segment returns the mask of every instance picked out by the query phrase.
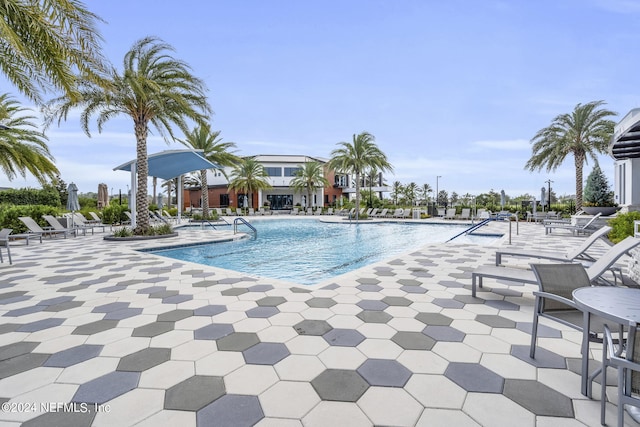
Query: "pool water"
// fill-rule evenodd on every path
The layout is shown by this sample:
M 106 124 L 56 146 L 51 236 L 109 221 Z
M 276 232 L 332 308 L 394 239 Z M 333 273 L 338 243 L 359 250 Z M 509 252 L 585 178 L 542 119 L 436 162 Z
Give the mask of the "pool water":
M 250 222 L 257 230 L 257 238 L 153 251 L 157 255 L 238 271 L 259 276 L 284 280 L 300 284 L 313 284 L 387 258 L 414 250 L 428 243 L 444 242 L 466 229 L 469 225 L 383 223 L 357 224 L 336 224 L 310 220 L 259 220 Z M 455 243 L 491 244 L 498 236 L 476 236 L 466 235 L 455 239 Z M 246 226 L 238 226 L 239 231 L 250 231 Z

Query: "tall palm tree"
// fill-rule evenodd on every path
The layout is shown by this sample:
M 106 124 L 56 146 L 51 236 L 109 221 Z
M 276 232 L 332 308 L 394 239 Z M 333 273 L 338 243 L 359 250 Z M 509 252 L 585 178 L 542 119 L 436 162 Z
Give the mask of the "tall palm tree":
M 617 116 L 615 112 L 602 108 L 605 103 L 601 100 L 577 105 L 571 114 L 562 114 L 553 119 L 551 125 L 538 131 L 532 140 L 532 156 L 527 162 L 524 168 L 531 171 L 540 170 L 545 166 L 547 171 L 555 171 L 563 162 L 568 154 L 573 154 L 576 173 L 576 210 L 581 209 L 583 200 L 583 166 L 588 157 L 597 162 L 596 153 L 606 153 L 616 123 L 606 117 Z
M 406 196 L 409 201 L 410 205 L 412 206 L 414 205 L 414 201 L 416 197 L 419 188 L 415 182 L 410 182 L 409 184 L 405 186 L 404 191 Z
M 386 156 L 375 143 L 375 137 L 367 132 L 363 132 L 358 135 L 354 134 L 351 143 L 345 142 L 337 143 L 341 148 L 334 149 L 331 153 L 332 158 L 328 161 L 328 167 L 333 170 L 343 173 L 351 173 L 355 175 L 356 207 L 356 218 L 357 220 L 360 207 L 360 175 L 369 168 L 376 168 L 383 172 L 386 171 L 392 171 L 393 169 Z
M 423 184 L 420 190 L 421 191 L 421 195 L 426 204 L 427 200 L 428 202 L 429 195 L 433 190 L 430 184 L 426 183 L 424 184 Z
M 121 72 L 112 67 L 107 78 L 110 84 L 105 86 L 99 86 L 87 80 L 81 82 L 80 91 L 81 97 L 77 100 L 67 97 L 60 97 L 49 102 L 48 123 L 57 117 L 59 125 L 61 120 L 66 118 L 70 110 L 76 106 L 84 109 L 81 115 L 81 124 L 86 134 L 90 137 L 89 124 L 92 115 L 97 114 L 97 129 L 101 132 L 105 122 L 114 117 L 123 114 L 133 119 L 136 142 L 137 160 L 136 164 L 137 178 L 136 204 L 137 209 L 135 234 L 144 234 L 149 227 L 147 178 L 148 174 L 147 137 L 151 126 L 168 142 L 176 139 L 172 125 L 177 126 L 184 134 L 188 132 L 189 119 L 202 124 L 211 110 L 204 95 L 206 90 L 204 82 L 193 75 L 189 66 L 185 63 L 172 57 L 173 47 L 152 36 L 138 40 L 126 54 L 124 60 L 124 68 Z
M 8 128 L 0 130 L 0 168 L 10 181 L 19 174 L 23 177 L 29 172 L 44 185 L 46 178 L 55 179 L 59 172 L 54 163 L 54 159 L 46 144 L 47 138 L 43 133 L 37 130 L 37 126 L 33 122 L 35 116 L 25 114 L 29 109 L 23 108 L 7 94 L 0 94 L 0 122 Z
M 222 167 L 227 166 L 232 166 L 240 162 L 240 158 L 233 154 L 230 150 L 236 147 L 235 143 L 231 142 L 222 142 L 220 135 L 221 131 L 212 131 L 208 124 L 202 124 L 186 134 L 184 139 L 179 139 L 180 142 L 186 146 L 199 150 L 203 150 L 203 157 L 215 164 Z M 200 175 L 203 218 L 209 218 L 209 213 L 208 189 L 207 176 L 207 169 L 201 169 Z
M 98 16 L 87 10 L 83 3 L 77 0 L 44 0 L 36 1 L 14 0 L 3 0 L 0 5 L 0 70 L 15 87 L 32 101 L 41 102 L 40 92 L 58 88 L 74 99 L 78 98 L 76 71 L 83 77 L 98 80 L 98 76 L 104 68 L 104 60 L 101 53 L 102 39 L 95 24 L 102 21 Z
M 295 177 L 291 180 L 290 184 L 293 189 L 301 192 L 306 190 L 308 203 L 309 207 L 312 199 L 312 193 L 318 189 L 323 188 L 329 185 L 329 181 L 324 177 L 324 168 L 322 164 L 315 161 L 303 163 L 297 171 Z
M 271 186 L 268 180 L 268 175 L 262 164 L 253 158 L 249 157 L 243 159 L 240 164 L 234 168 L 230 176 L 229 188 L 238 192 L 245 192 L 249 199 L 248 198 L 249 207 L 252 207 L 252 195 L 254 191 L 269 189 Z
M 391 194 L 393 198 L 394 204 L 395 205 L 399 204 L 398 203 L 398 198 L 402 193 L 404 191 L 404 187 L 400 181 L 395 181 L 392 186 L 392 192 Z

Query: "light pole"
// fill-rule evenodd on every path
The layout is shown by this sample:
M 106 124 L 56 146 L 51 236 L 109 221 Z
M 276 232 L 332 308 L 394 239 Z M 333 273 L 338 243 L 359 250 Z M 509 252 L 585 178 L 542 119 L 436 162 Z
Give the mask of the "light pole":
M 545 182 L 548 184 L 548 209 L 550 212 L 551 208 L 551 184 L 553 181 L 549 179 Z
M 436 193 L 435 195 L 436 209 L 439 205 L 439 189 L 438 191 L 439 185 L 439 178 L 443 177 L 441 176 L 437 176 L 436 179 Z

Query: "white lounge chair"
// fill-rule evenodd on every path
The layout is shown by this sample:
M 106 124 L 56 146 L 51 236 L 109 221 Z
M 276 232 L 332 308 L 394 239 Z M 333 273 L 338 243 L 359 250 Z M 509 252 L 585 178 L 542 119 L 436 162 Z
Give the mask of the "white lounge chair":
M 66 238 L 69 233 L 70 232 L 66 230 L 60 231 L 53 229 L 53 227 L 42 228 L 33 218 L 29 217 L 19 217 L 18 219 L 25 224 L 25 226 L 29 229 L 29 233 L 35 235 L 42 237 L 43 236 L 47 236 L 51 237 L 55 235 L 62 235 Z
M 484 277 L 488 277 L 496 279 L 523 283 L 534 284 L 538 282 L 533 271 L 519 268 L 492 266 L 481 266 L 472 271 L 472 296 L 476 297 L 476 286 L 482 288 L 482 281 Z M 617 260 L 629 251 L 640 244 L 640 239 L 630 236 L 612 247 L 590 266 L 586 268 L 587 273 L 591 282 L 598 281 L 611 284 L 601 276 L 610 269 Z
M 601 216 L 601 212 L 592 217 L 589 221 L 582 225 L 570 225 L 558 223 L 550 223 L 545 225 L 545 234 L 549 234 L 553 229 L 561 229 L 571 231 L 574 235 L 582 233 L 588 233 L 593 231 L 594 229 L 590 227 L 595 220 Z
M 462 220 L 467 220 L 471 219 L 471 209 L 469 208 L 462 208 L 461 213 L 459 216 L 459 219 Z
M 592 261 L 595 259 L 586 253 L 587 249 L 600 238 L 605 236 L 612 228 L 608 226 L 604 226 L 593 233 L 576 248 L 563 253 L 548 251 L 534 251 L 523 249 L 513 249 L 509 248 L 501 249 L 496 251 L 496 266 L 499 266 L 502 262 L 502 256 L 509 255 L 519 257 L 523 257 L 545 259 L 564 262 L 572 262 L 581 259 Z
M 403 209 L 401 208 L 396 208 L 393 214 L 393 217 L 396 218 L 401 218 L 403 215 Z
M 103 233 L 108 225 L 87 220 L 80 212 L 76 212 L 72 213 L 73 221 L 73 225 L 77 224 L 80 227 L 87 229 L 91 229 L 93 235 L 93 228 L 101 228 Z
M 455 219 L 456 215 L 456 209 L 454 208 L 448 208 L 450 209 L 446 209 L 446 212 L 444 216 L 444 219 Z
M 9 259 L 9 264 L 12 264 L 12 260 L 10 250 L 9 240 L 9 236 L 13 229 L 5 228 L 1 230 L 0 231 L 0 247 L 5 247 L 7 251 L 8 261 Z M 0 249 L 0 262 L 3 262 L 2 252 Z

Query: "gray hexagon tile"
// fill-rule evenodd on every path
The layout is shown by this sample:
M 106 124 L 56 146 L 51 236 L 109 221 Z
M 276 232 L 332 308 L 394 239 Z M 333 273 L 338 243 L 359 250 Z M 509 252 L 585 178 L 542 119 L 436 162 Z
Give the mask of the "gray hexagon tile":
M 356 402 L 366 391 L 370 387 L 367 382 L 358 372 L 351 370 L 329 369 L 323 372 L 311 381 L 313 387 L 322 400 L 346 402 Z

